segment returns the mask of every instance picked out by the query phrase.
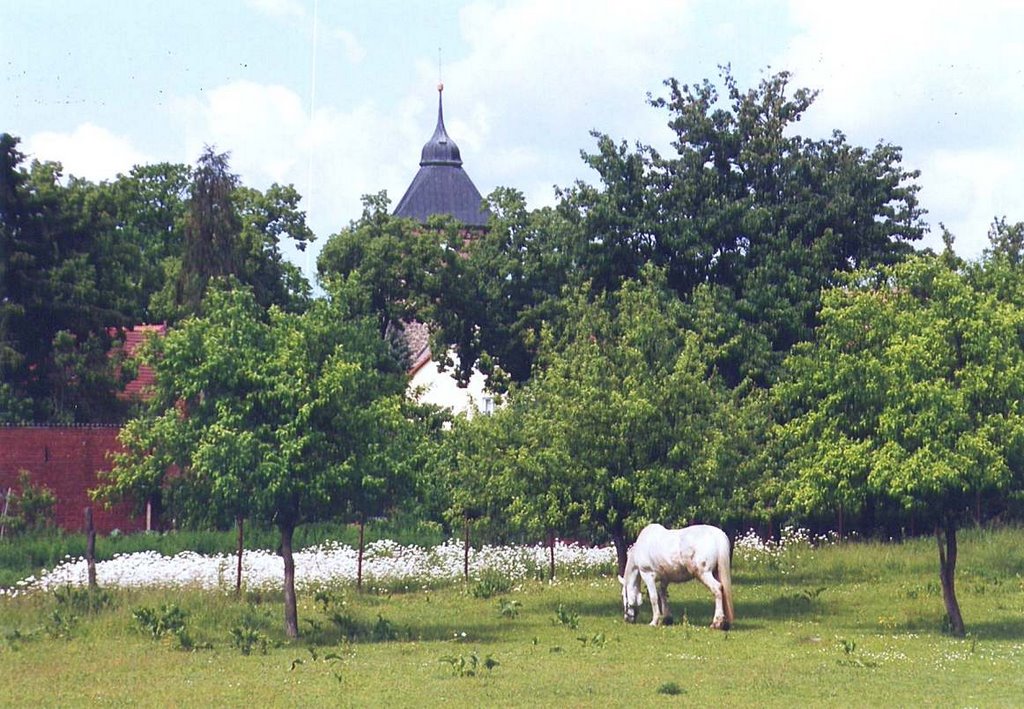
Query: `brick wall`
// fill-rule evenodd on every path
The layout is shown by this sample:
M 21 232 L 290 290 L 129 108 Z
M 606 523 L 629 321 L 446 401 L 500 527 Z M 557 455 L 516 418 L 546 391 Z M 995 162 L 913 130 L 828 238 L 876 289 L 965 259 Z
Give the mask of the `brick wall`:
M 19 492 L 18 477 L 21 470 L 30 472 L 32 484 L 49 487 L 56 496 L 55 516 L 57 525 L 66 531 L 75 532 L 84 530 L 84 509 L 92 505 L 95 527 L 100 534 L 107 534 L 114 529 L 124 532 L 144 531 L 146 527 L 145 516 L 133 517 L 128 505 L 120 505 L 108 510 L 103 504 L 91 500 L 87 491 L 98 486 L 98 472 L 109 470 L 112 466 L 107 453 L 118 448 L 117 435 L 120 428 L 113 426 L 0 426 L 0 487 L 5 493 L 9 487 Z

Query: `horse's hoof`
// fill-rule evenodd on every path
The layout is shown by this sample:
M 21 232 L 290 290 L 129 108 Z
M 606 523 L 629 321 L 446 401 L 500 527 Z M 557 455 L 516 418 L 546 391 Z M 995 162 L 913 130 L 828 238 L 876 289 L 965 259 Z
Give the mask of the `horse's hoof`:
M 730 628 L 730 623 L 723 619 L 713 621 L 710 627 L 717 630 L 728 631 Z
M 674 618 L 671 616 L 665 616 L 662 621 L 662 625 L 669 626 L 671 626 L 675 624 Z

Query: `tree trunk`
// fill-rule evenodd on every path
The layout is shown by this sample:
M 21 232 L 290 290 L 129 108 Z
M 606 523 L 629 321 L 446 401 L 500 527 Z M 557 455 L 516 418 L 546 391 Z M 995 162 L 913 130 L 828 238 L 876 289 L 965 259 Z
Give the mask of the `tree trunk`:
M 465 581 L 469 582 L 469 561 L 470 539 L 470 522 L 468 514 L 464 519 L 464 577 Z
M 279 526 L 281 534 L 281 553 L 284 563 L 284 614 L 286 635 L 290 638 L 298 638 L 298 631 L 297 608 L 295 589 L 295 568 L 292 545 L 294 526 L 289 524 Z
M 357 566 L 357 589 L 362 591 L 362 578 L 365 542 L 365 521 L 361 513 L 358 518 L 358 529 L 359 527 Z
M 93 514 L 91 506 L 85 509 L 87 544 L 86 554 L 87 564 L 88 585 L 91 590 L 97 588 L 97 581 L 95 559 L 95 547 L 96 533 L 93 518 Z
M 549 581 L 554 581 L 555 577 L 555 535 L 554 530 L 549 529 L 548 532 L 549 566 Z
M 611 534 L 613 542 L 616 552 L 617 560 L 618 576 L 624 576 L 628 550 L 628 544 L 624 534 L 620 531 L 616 531 Z
M 956 536 L 957 528 L 954 522 L 947 520 L 944 525 L 936 525 L 935 532 L 939 548 L 940 570 L 940 577 L 945 607 L 950 626 L 950 633 L 957 637 L 963 637 L 966 633 L 959 605 L 955 593 L 954 578 L 957 555 L 957 541 Z
M 236 521 L 237 523 L 237 554 L 236 577 L 236 597 L 241 598 L 242 576 L 242 571 L 244 544 L 244 529 L 243 527 L 244 521 L 243 517 L 238 516 Z

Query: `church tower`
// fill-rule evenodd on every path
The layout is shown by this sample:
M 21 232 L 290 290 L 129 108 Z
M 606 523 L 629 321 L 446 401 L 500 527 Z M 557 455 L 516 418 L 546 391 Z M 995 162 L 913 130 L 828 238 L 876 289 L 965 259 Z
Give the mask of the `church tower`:
M 437 124 L 429 141 L 422 148 L 419 170 L 394 211 L 395 216 L 411 219 L 424 225 L 432 215 L 450 215 L 461 223 L 463 238 L 486 229 L 490 215 L 479 192 L 463 168 L 459 149 L 447 134 L 444 124 L 442 98 L 443 84 L 439 84 Z M 403 335 L 411 356 L 410 389 L 421 392 L 420 401 L 449 408 L 456 412 L 491 412 L 494 406 L 492 397 L 484 391 L 484 377 L 476 370 L 466 387 L 458 386 L 453 378 L 430 365 L 432 357 L 429 345 L 429 330 L 427 324 L 414 321 L 404 323 Z
M 443 120 L 443 84 L 438 84 L 438 112 L 435 130 L 429 141 L 422 148 L 419 170 L 395 209 L 395 216 L 412 219 L 420 223 L 426 223 L 429 217 L 438 214 L 450 215 L 470 229 L 485 229 L 490 215 L 483 205 L 483 198 L 463 168 L 459 149 L 447 134 Z

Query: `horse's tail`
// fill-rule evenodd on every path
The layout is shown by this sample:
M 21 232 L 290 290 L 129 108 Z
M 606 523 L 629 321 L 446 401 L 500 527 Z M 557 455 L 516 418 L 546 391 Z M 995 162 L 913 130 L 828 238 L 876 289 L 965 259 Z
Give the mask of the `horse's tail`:
M 727 536 L 723 535 L 723 543 L 719 544 L 718 549 L 717 569 L 718 580 L 722 587 L 723 605 L 726 621 L 731 625 L 734 621 L 734 610 L 732 596 L 731 571 L 731 544 Z

